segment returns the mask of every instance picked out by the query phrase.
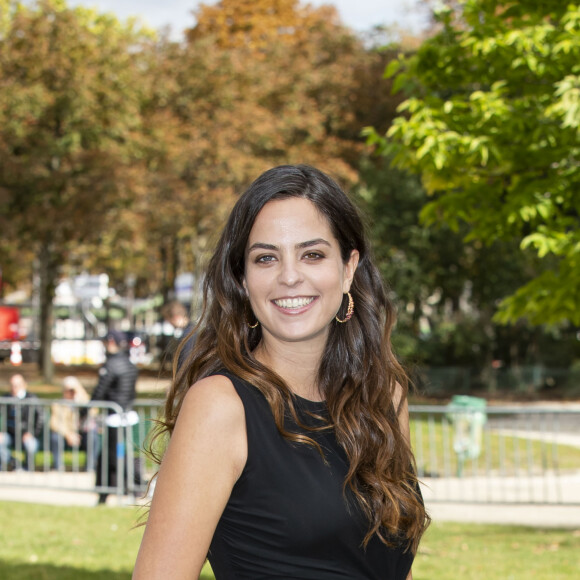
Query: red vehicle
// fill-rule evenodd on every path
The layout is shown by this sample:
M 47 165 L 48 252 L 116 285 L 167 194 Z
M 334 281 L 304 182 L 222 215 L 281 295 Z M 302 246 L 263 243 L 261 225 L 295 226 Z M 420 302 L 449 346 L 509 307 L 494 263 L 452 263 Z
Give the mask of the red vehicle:
M 18 327 L 19 321 L 19 312 L 16 307 L 8 306 L 0 306 L 0 341 L 10 341 L 19 340 L 19 331 Z
M 28 362 L 35 359 L 35 355 L 38 345 L 34 345 L 20 335 L 20 311 L 18 307 L 0 305 L 0 361 L 8 360 L 14 365 L 18 365 L 24 362 Z

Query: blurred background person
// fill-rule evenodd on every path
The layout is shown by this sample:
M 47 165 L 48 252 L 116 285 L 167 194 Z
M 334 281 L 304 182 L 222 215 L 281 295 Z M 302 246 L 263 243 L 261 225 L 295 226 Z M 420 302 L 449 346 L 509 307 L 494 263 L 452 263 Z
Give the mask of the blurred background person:
M 41 409 L 33 405 L 21 406 L 8 403 L 6 411 L 6 430 L 0 434 L 0 469 L 13 469 L 21 467 L 27 470 L 34 470 L 34 459 L 39 447 L 39 441 L 43 428 L 43 415 Z M 21 400 L 37 400 L 36 395 L 28 392 L 27 382 L 21 374 L 13 374 L 9 380 L 10 388 L 10 397 Z M 11 450 L 24 450 L 25 460 L 21 465 L 20 457 L 11 455 Z
M 130 361 L 127 349 L 128 343 L 125 333 L 120 331 L 112 330 L 105 336 L 104 342 L 108 358 L 99 371 L 99 381 L 92 394 L 91 401 L 113 402 L 118 404 L 125 413 L 131 410 L 135 399 L 136 383 L 139 369 Z M 96 467 L 96 487 L 116 487 L 118 483 L 117 448 L 119 427 L 124 426 L 120 417 L 118 421 L 112 421 L 113 411 L 109 411 L 108 424 L 104 427 L 103 440 Z M 108 493 L 103 492 L 99 494 L 98 504 L 106 503 Z
M 51 407 L 50 430 L 50 448 L 52 456 L 52 468 L 60 471 L 64 469 L 63 452 L 68 449 L 77 450 L 86 450 L 86 470 L 94 470 L 99 447 L 98 434 L 96 429 L 95 412 L 82 407 L 76 407 L 71 405 L 54 403 Z M 75 376 L 68 376 L 63 379 L 63 400 L 79 403 L 89 403 L 90 397 L 82 384 Z

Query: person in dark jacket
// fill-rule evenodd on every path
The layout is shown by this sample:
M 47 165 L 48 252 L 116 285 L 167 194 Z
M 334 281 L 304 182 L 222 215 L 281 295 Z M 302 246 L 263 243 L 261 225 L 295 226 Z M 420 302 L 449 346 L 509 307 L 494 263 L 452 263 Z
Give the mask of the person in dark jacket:
M 43 415 L 41 409 L 33 405 L 22 405 L 8 404 L 6 410 L 6 422 L 5 431 L 0 434 L 0 469 L 13 469 L 21 466 L 19 460 L 11 455 L 11 449 L 24 450 L 26 459 L 22 467 L 26 469 L 34 470 L 34 458 L 39 446 L 39 442 L 43 428 Z M 14 374 L 10 379 L 11 398 L 22 400 L 35 400 L 38 398 L 33 394 L 28 392 L 26 380 L 21 374 Z
M 107 360 L 99 371 L 99 381 L 92 394 L 91 401 L 103 401 L 117 403 L 126 412 L 130 411 L 134 403 L 138 370 L 136 366 L 130 362 L 127 350 L 127 339 L 123 332 L 112 330 L 105 336 L 104 342 L 107 353 Z M 96 487 L 116 487 L 118 479 L 117 460 L 117 449 L 119 425 L 113 427 L 114 421 L 109 421 L 109 425 L 105 429 L 102 448 L 97 461 L 96 482 Z M 103 492 L 99 494 L 99 504 L 106 503 L 108 493 Z M 110 410 L 109 419 L 115 413 Z

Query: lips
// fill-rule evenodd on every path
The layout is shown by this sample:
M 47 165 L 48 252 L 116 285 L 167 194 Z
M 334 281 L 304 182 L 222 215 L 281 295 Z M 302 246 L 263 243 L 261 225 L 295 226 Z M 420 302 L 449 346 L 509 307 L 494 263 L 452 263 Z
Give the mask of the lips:
M 293 298 L 285 298 L 273 300 L 274 303 L 279 307 L 285 309 L 295 309 L 304 307 L 308 305 L 314 301 L 314 297 L 295 297 Z

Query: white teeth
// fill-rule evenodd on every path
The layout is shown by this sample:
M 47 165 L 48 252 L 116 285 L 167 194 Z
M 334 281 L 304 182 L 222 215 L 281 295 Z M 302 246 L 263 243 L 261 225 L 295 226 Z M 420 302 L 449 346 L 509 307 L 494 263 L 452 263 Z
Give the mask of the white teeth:
M 274 301 L 276 305 L 282 308 L 288 309 L 293 308 L 299 308 L 307 305 L 311 303 L 314 299 L 313 297 L 301 297 L 297 298 L 281 299 Z

